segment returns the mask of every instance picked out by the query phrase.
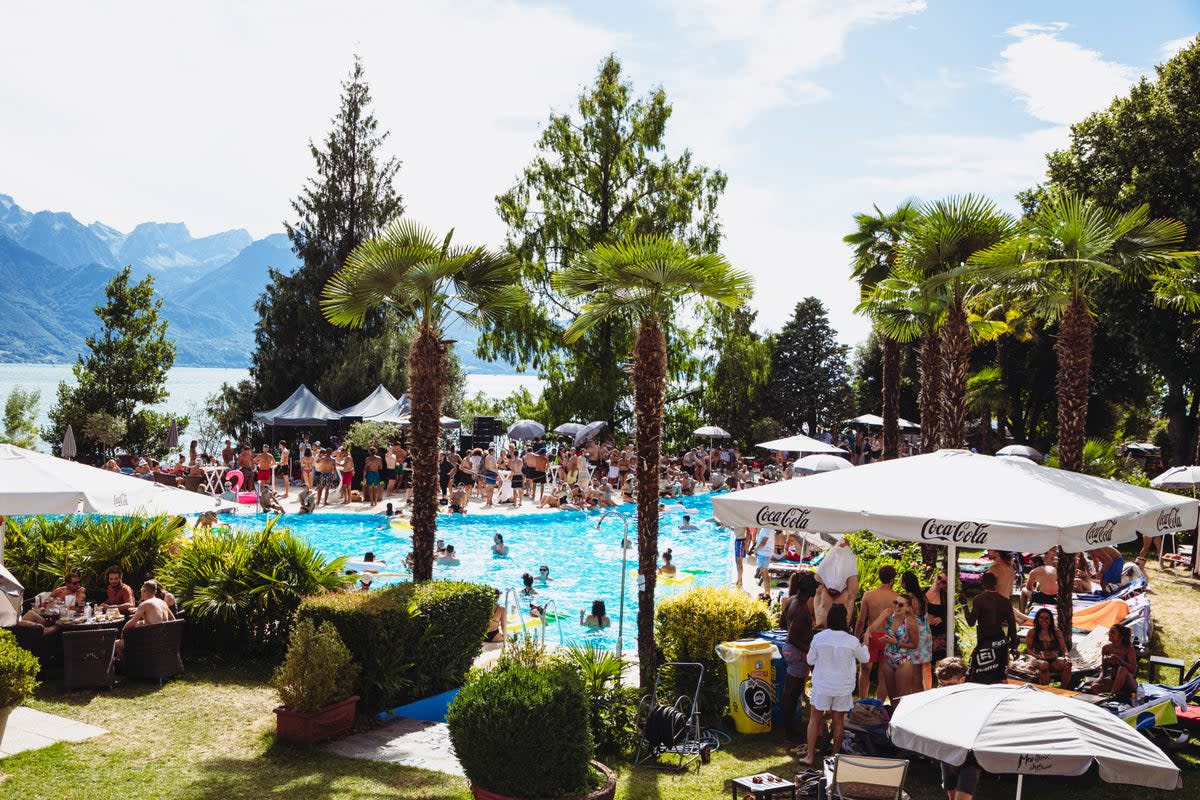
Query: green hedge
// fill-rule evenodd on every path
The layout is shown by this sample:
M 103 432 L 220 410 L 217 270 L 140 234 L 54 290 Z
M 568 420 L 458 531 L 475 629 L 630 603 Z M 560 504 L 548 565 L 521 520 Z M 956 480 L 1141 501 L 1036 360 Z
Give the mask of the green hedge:
M 754 636 L 773 627 L 767 607 L 762 601 L 751 597 L 738 589 L 703 587 L 693 589 L 660 602 L 656 614 L 656 639 L 663 652 L 664 660 L 670 662 L 699 662 L 705 666 L 700 705 L 702 713 L 709 718 L 723 715 L 728 706 L 725 663 L 716 655 L 715 648 L 720 643 Z M 668 672 L 662 676 L 667 689 L 661 694 L 671 698 L 684 694 L 691 696 L 695 689 L 693 672 L 682 672 L 678 675 Z
M 491 586 L 449 581 L 433 581 L 416 585 L 405 583 L 365 592 L 327 594 L 306 599 L 298 610 L 297 618 L 332 623 L 362 669 L 359 692 L 364 707 L 371 710 L 390 708 L 461 685 L 470 666 L 481 650 L 484 635 L 496 604 Z
M 580 795 L 591 788 L 589 762 L 593 753 L 587 696 L 581 677 L 569 664 L 551 661 L 536 667 L 506 662 L 477 676 L 459 692 L 446 713 L 450 737 L 460 764 L 472 784 L 499 794 L 515 797 L 566 797 Z

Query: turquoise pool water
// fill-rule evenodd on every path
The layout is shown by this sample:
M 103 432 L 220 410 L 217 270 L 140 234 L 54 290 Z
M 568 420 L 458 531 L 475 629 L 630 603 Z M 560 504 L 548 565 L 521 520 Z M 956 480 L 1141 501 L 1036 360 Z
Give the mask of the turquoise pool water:
M 621 521 L 611 514 L 597 532 L 598 512 L 563 511 L 545 514 L 477 514 L 439 517 L 438 537 L 455 546 L 461 565 L 434 567 L 434 578 L 484 582 L 501 590 L 522 588 L 521 575 L 527 572 L 537 577 L 539 565 L 550 566 L 550 582 L 534 581 L 540 600 L 550 599 L 564 619 L 548 628 L 547 641 L 557 643 L 560 629 L 564 641 L 589 641 L 610 649 L 616 647 L 621 579 Z M 661 518 L 659 552 L 670 547 L 681 576 L 692 575 L 691 584 L 657 585 L 659 599 L 684 590 L 690 585 L 727 585 L 732 576 L 731 533 L 711 522 L 712 507 L 707 494 L 683 499 L 697 531 L 679 531 L 684 511 L 672 509 Z M 358 560 L 368 550 L 399 572 L 411 545 L 411 531 L 390 526 L 379 516 L 325 514 L 300 516 L 287 515 L 281 522 L 330 557 L 346 555 Z M 626 572 L 624 646 L 627 651 L 634 648 L 637 606 L 637 578 Z M 579 625 L 580 610 L 589 610 L 594 599 L 604 600 L 613 625 L 608 630 L 588 631 Z M 636 569 L 636 525 L 631 504 L 621 508 L 629 514 L 630 547 L 628 571 Z M 490 550 L 495 533 L 501 533 L 510 550 L 506 557 L 495 557 Z M 377 579 L 376 586 L 404 578 Z M 510 611 L 509 623 L 518 620 Z

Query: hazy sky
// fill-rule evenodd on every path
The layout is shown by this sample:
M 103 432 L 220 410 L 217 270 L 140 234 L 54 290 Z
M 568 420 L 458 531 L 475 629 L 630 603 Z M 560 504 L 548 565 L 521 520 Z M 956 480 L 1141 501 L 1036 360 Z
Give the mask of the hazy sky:
M 1065 143 L 1069 125 L 1109 102 L 1200 31 L 1200 4 L 1192 0 L 1045 2 L 931 2 L 912 0 L 561 2 L 207 2 L 56 2 L 6 4 L 0 15 L 0 190 L 28 210 L 68 210 L 85 223 L 99 220 L 125 231 L 142 221 L 183 221 L 197 237 L 241 226 L 257 238 L 281 230 L 292 199 L 313 170 L 306 142 L 325 137 L 355 51 L 363 57 L 376 115 L 391 135 L 386 150 L 404 161 L 397 181 L 410 215 L 438 231 L 455 226 L 462 241 L 504 242 L 493 198 L 515 182 L 551 110 L 569 110 L 608 52 L 618 53 L 639 95 L 662 84 L 675 108 L 667 135 L 673 152 L 689 147 L 698 161 L 729 173 L 729 187 L 722 204 L 726 256 L 756 276 L 760 326 L 778 330 L 803 295 L 823 298 L 844 341 L 863 339 L 870 326 L 852 313 L 857 291 L 847 278 L 849 252 L 841 242 L 856 211 L 968 191 L 984 192 L 1013 209 L 1013 193 L 1040 180 L 1046 152 Z

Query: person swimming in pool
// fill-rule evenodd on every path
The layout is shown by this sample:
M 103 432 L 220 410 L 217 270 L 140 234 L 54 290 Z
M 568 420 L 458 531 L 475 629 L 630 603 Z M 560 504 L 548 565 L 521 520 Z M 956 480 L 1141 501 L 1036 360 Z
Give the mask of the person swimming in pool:
M 456 566 L 461 563 L 457 556 L 453 545 L 446 545 L 444 553 L 436 559 L 436 564 L 447 566 Z
M 672 549 L 668 547 L 662 554 L 663 565 L 658 568 L 658 575 L 673 576 L 677 574 L 677 568 L 672 562 Z
M 494 535 L 494 541 L 491 549 L 494 555 L 499 556 L 507 556 L 509 552 L 509 546 L 505 544 L 502 534 L 498 533 Z
M 700 529 L 696 525 L 692 523 L 690 515 L 685 514 L 682 518 L 682 523 L 678 526 L 678 530 L 683 531 L 694 531 Z
M 555 579 L 550 577 L 550 568 L 546 565 L 539 566 L 539 572 L 537 579 L 543 586 L 547 585 Z
M 591 612 L 589 615 L 581 609 L 580 616 L 580 624 L 585 627 L 591 629 L 600 629 L 609 627 L 611 623 L 610 619 L 607 615 L 604 600 L 595 600 L 592 605 Z

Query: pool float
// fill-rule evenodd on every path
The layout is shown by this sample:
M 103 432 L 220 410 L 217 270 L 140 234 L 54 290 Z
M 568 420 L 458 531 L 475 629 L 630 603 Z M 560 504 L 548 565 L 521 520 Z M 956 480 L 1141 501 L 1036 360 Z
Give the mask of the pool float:
M 412 530 L 412 525 L 408 520 L 398 517 L 391 517 L 388 522 L 390 526 L 396 528 L 404 530 Z
M 240 470 L 228 470 L 224 476 L 224 480 L 232 484 L 231 491 L 235 494 L 239 492 L 242 487 L 244 476 Z
M 692 585 L 696 576 L 685 571 L 682 571 L 673 575 L 658 574 L 656 583 L 667 586 L 683 586 Z M 638 574 L 637 570 L 630 570 L 629 575 L 636 578 Z
M 676 513 L 695 514 L 699 513 L 697 508 L 687 508 L 680 505 L 668 505 L 663 508 L 659 515 L 663 515 L 671 513 Z
M 527 617 L 523 622 L 519 620 L 510 622 L 506 625 L 506 629 L 511 632 L 517 632 L 526 629 L 539 627 L 543 625 L 543 620 L 538 617 Z
M 236 495 L 236 502 L 240 504 L 256 504 L 258 500 L 257 494 L 253 492 L 238 492 Z

